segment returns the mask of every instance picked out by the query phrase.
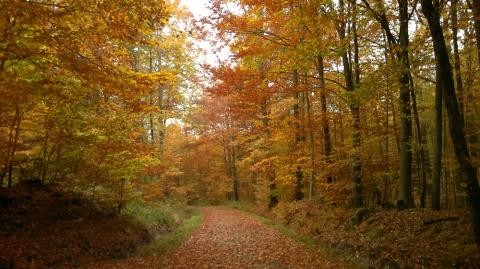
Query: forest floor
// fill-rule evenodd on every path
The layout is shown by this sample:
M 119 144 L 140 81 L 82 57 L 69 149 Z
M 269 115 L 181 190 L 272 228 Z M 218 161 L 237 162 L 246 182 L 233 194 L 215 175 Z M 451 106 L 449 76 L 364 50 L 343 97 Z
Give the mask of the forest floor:
M 204 215 L 204 221 L 200 228 L 178 249 L 164 262 L 165 268 L 347 268 L 332 262 L 322 253 L 285 235 L 243 212 L 233 209 L 218 207 L 208 207 L 203 209 Z
M 302 202 L 281 203 L 271 210 L 248 203 L 227 203 L 228 206 L 249 212 L 258 217 L 261 221 L 277 228 L 288 234 L 292 231 L 295 236 L 316 248 L 323 249 L 327 255 L 359 268 L 464 268 L 469 269 L 480 268 L 480 256 L 474 238 L 473 230 L 468 212 L 464 210 L 455 209 L 435 211 L 428 209 L 410 209 L 401 211 L 390 209 L 354 209 L 331 207 L 317 201 L 300 201 Z
M 281 269 L 286 268 L 349 268 L 340 264 L 336 261 L 332 261 L 320 251 L 286 236 L 281 232 L 263 223 L 258 219 L 251 215 L 236 209 L 221 207 L 202 207 L 203 221 L 199 228 L 178 248 L 163 257 L 150 256 L 146 257 L 134 257 L 123 260 L 109 261 L 98 263 L 88 268 L 162 268 L 166 269 L 171 268 L 275 268 Z
M 60 187 L 31 182 L 0 190 L 0 268 L 190 268 L 365 268 L 469 268 L 479 268 L 480 262 L 467 212 L 459 210 L 436 211 L 416 209 L 400 211 L 392 210 L 368 211 L 360 223 L 354 224 L 355 210 L 333 209 L 308 202 L 280 204 L 273 210 L 266 212 L 256 211 L 252 208 L 207 207 L 193 208 L 172 205 L 162 202 L 155 205 L 137 202 L 129 204 L 121 214 L 106 205 L 94 203 L 78 194 L 63 191 Z M 388 266 L 395 263 L 397 267 Z
M 154 253 L 160 255 L 177 246 L 197 227 L 201 220 L 199 213 L 194 209 L 183 206 L 164 203 L 156 205 L 139 202 L 129 203 L 120 215 L 111 204 L 106 203 L 92 202 L 84 196 L 77 193 L 69 192 L 56 185 L 46 185 L 34 181 L 21 183 L 6 189 L 0 189 L 0 269 L 21 268 L 77 268 L 99 263 L 100 261 L 121 260 L 140 255 L 148 256 Z
M 235 209 L 223 207 L 205 207 L 194 209 L 170 207 L 163 205 L 154 206 L 136 203 L 126 208 L 123 213 L 119 214 L 105 204 L 94 204 L 81 195 L 62 190 L 59 186 L 42 184 L 38 182 L 27 182 L 8 189 L 0 189 L 0 268 L 113 268 L 347 268 L 310 246 L 292 238 L 266 224 L 251 214 Z

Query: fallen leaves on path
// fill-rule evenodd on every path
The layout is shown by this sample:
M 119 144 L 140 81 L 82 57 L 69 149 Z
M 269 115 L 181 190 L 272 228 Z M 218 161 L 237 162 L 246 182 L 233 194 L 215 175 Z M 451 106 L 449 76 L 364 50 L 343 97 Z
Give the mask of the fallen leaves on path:
M 274 268 L 278 269 L 287 268 L 343 268 L 330 262 L 319 252 L 282 234 L 278 231 L 264 224 L 245 213 L 237 210 L 217 207 L 209 207 L 204 209 L 204 221 L 197 231 L 163 262 L 162 268 Z

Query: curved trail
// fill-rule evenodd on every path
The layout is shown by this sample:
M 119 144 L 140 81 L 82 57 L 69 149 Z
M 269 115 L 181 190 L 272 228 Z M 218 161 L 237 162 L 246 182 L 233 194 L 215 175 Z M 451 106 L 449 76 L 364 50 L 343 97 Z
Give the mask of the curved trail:
M 305 245 L 285 236 L 278 231 L 264 224 L 245 213 L 237 210 L 218 207 L 209 207 L 204 209 L 204 220 L 198 230 L 164 261 L 162 268 L 274 268 L 278 269 L 289 268 L 343 268 L 328 261 L 321 253 L 310 248 Z

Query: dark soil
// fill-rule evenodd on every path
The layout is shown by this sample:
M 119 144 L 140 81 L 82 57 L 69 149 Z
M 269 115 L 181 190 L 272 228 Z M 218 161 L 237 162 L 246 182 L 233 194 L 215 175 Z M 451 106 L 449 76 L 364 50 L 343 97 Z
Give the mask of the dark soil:
M 59 186 L 47 186 L 35 181 L 20 183 L 12 188 L 0 190 L 0 268 L 71 268 L 101 260 L 122 258 L 134 253 L 138 245 L 148 242 L 150 238 L 146 229 L 127 218 L 117 215 L 114 211 L 90 202 L 77 194 L 62 191 Z

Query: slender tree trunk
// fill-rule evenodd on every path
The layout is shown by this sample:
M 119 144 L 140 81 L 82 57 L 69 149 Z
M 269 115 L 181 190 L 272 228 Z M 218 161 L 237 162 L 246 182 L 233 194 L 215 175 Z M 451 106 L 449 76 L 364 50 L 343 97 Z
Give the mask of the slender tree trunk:
M 16 104 L 15 115 L 14 119 L 12 123 L 9 136 L 9 140 L 7 148 L 7 154 L 3 170 L 1 176 L 2 186 L 3 184 L 3 179 L 8 172 L 8 180 L 7 184 L 10 188 L 12 184 L 12 161 L 13 161 L 17 146 L 19 135 L 20 128 L 21 118 L 20 110 L 18 104 Z
M 294 150 L 297 151 L 299 150 L 299 147 L 303 140 L 302 136 L 303 136 L 301 128 L 300 103 L 299 80 L 298 75 L 298 71 L 294 69 L 293 75 L 294 93 L 294 97 L 295 101 L 293 106 L 294 122 Z M 304 195 L 302 190 L 303 186 L 303 172 L 301 166 L 297 164 L 295 172 L 295 182 L 294 199 L 298 201 L 303 199 Z
M 258 182 L 258 170 L 256 169 L 252 169 L 251 172 L 251 178 L 252 194 L 251 198 L 254 204 L 258 203 L 257 202 L 257 194 L 258 188 L 257 190 Z M 253 159 L 250 165 L 252 166 L 250 167 L 254 167 L 258 160 L 255 158 L 253 158 Z
M 464 105 L 465 101 L 464 100 L 464 96 L 463 83 L 461 71 L 461 63 L 459 54 L 458 39 L 458 17 L 457 6 L 458 0 L 451 0 L 451 19 L 452 37 L 453 49 L 454 63 L 455 75 L 456 87 L 459 105 L 460 111 L 463 116 L 465 112 Z
M 412 141 L 411 101 L 410 98 L 409 60 L 408 49 L 409 44 L 408 25 L 408 0 L 398 0 L 399 12 L 400 27 L 399 36 L 399 44 L 400 50 L 397 56 L 400 67 L 399 81 L 400 89 L 400 152 L 399 175 L 400 187 L 397 202 L 397 208 L 401 209 L 414 207 L 412 192 L 412 149 L 411 145 Z
M 154 145 L 155 144 L 155 140 L 154 129 L 155 128 L 154 123 L 154 118 L 153 113 L 149 113 L 149 125 L 150 141 L 151 145 Z M 149 52 L 149 72 L 152 73 L 154 72 L 153 61 L 152 49 L 150 47 Z M 154 104 L 153 95 L 154 94 L 150 94 L 149 97 L 149 104 L 152 108 Z
M 311 200 L 313 199 L 313 191 L 314 183 L 316 180 L 316 171 L 315 148 L 315 138 L 313 128 L 312 113 L 310 95 L 310 91 L 307 91 L 305 95 L 306 99 L 307 116 L 308 124 L 309 139 L 310 155 L 310 160 L 311 170 L 309 182 L 308 195 L 308 199 Z
M 238 189 L 239 181 L 238 183 L 237 164 L 236 166 L 237 158 L 237 152 L 235 144 L 235 137 L 232 137 L 231 141 L 233 145 L 231 145 L 231 168 L 232 184 L 232 188 L 234 196 L 234 200 L 237 201 L 239 200 L 239 194 Z
M 434 8 L 433 4 L 431 0 L 421 0 L 423 13 L 427 19 L 433 43 L 436 65 L 438 74 L 437 77 L 440 81 L 443 90 L 445 106 L 448 116 L 450 137 L 453 143 L 456 157 L 459 164 L 467 180 L 467 190 L 477 245 L 480 247 L 480 189 L 475 169 L 471 163 L 465 131 L 465 123 L 460 111 L 455 91 L 452 70 L 446 45 L 445 40 L 440 22 L 440 16 L 438 10 Z
M 465 107 L 465 95 L 462 76 L 461 71 L 461 62 L 459 53 L 458 40 L 458 10 L 457 8 L 458 4 L 458 0 L 452 0 L 450 13 L 451 17 L 452 38 L 453 48 L 454 64 L 455 76 L 455 80 L 456 88 L 461 116 L 465 119 L 466 112 Z M 458 207 L 457 190 L 463 180 L 462 177 L 462 172 L 457 169 L 455 170 L 456 175 L 454 181 L 454 197 L 455 207 Z M 465 124 L 466 129 L 468 129 L 467 124 Z M 474 157 L 471 151 L 471 156 Z
M 413 79 L 410 72 L 409 76 L 411 87 L 411 92 L 412 106 L 414 115 L 414 119 L 417 137 L 418 149 L 418 154 L 419 158 L 418 163 L 420 171 L 421 190 L 420 197 L 420 207 L 424 209 L 426 202 L 427 175 L 426 169 L 427 171 L 427 167 L 426 156 L 428 154 L 426 149 L 427 145 L 422 132 L 420 122 L 417 104 L 416 99 L 417 101 L 415 89 L 413 86 Z
M 357 208 L 363 206 L 363 202 L 362 176 L 362 172 L 361 151 L 360 153 L 361 147 L 360 118 L 360 110 L 358 106 L 350 106 L 351 113 L 353 118 L 353 122 L 352 126 L 353 130 L 353 138 L 354 156 L 353 167 L 354 183 L 355 183 L 353 195 L 353 206 Z
M 354 152 L 352 160 L 352 167 L 354 186 L 352 198 L 352 206 L 356 208 L 364 206 L 362 184 L 362 171 L 361 148 L 360 111 L 358 100 L 352 96 L 349 106 L 352 117 L 352 141 Z M 348 92 L 353 93 L 356 87 L 354 76 L 352 72 L 352 66 L 349 57 L 348 42 L 346 39 L 346 21 L 342 21 L 337 29 L 341 43 L 344 48 L 344 50 L 341 56 L 344 69 L 344 73 L 346 88 Z M 341 16 L 345 14 L 345 8 L 343 0 L 339 0 Z M 358 48 L 354 48 L 354 52 L 358 50 Z
M 12 187 L 12 181 L 13 173 L 12 175 L 13 170 L 13 166 L 12 162 L 14 159 L 15 154 L 18 142 L 20 128 L 21 120 L 21 116 L 20 112 L 19 107 L 20 106 L 16 105 L 16 112 L 17 118 L 16 116 L 17 121 L 15 129 L 15 133 L 11 152 L 10 153 L 10 157 L 9 159 L 10 161 L 8 165 L 8 187 Z
M 165 96 L 165 89 L 163 85 L 159 85 L 158 88 L 158 105 L 160 112 L 160 114 L 158 118 L 159 124 L 158 132 L 159 134 L 159 146 L 160 156 L 163 156 L 164 152 L 165 145 L 166 127 L 167 117 L 166 113 Z M 162 66 L 162 52 L 160 49 L 158 52 L 158 66 L 157 71 L 161 71 L 163 67 Z
M 390 202 L 391 193 L 390 184 L 391 178 L 390 155 L 390 143 L 389 139 L 390 133 L 390 125 L 389 121 L 390 113 L 390 106 L 393 105 L 391 101 L 391 96 L 389 83 L 387 82 L 385 86 L 386 90 L 385 101 L 384 99 L 385 105 L 384 104 L 385 114 L 385 119 L 384 123 L 385 131 L 384 130 L 385 141 L 384 139 L 385 147 L 384 145 L 385 150 L 383 155 L 385 159 L 384 173 L 383 180 L 384 188 L 383 199 L 383 207 L 389 206 Z M 389 57 L 389 51 L 385 49 L 384 54 L 385 59 L 385 63 L 388 67 L 391 57 Z M 388 43 L 384 33 L 383 36 L 385 47 L 388 47 Z M 394 125 L 396 127 L 395 112 L 391 115 L 394 117 Z M 386 73 L 384 79 L 388 82 L 388 76 Z M 395 133 L 395 138 L 397 138 L 396 132 L 396 128 L 394 126 Z M 396 140 L 397 144 L 397 150 L 398 148 L 398 140 Z
M 227 176 L 231 176 L 230 161 L 230 154 L 228 148 L 227 141 L 226 143 L 225 138 L 222 138 L 223 154 L 225 167 L 225 171 Z
M 124 193 L 125 179 L 121 178 L 119 184 L 120 185 L 119 188 L 120 188 L 119 193 L 119 200 L 117 206 L 117 212 L 120 213 L 121 213 L 122 210 L 124 205 Z
M 267 165 L 266 174 L 269 186 L 270 191 L 269 200 L 269 208 L 273 208 L 278 204 L 278 200 L 276 192 L 276 175 L 275 168 L 273 162 L 269 160 Z M 267 151 L 270 151 L 270 139 L 269 120 L 269 116 L 267 104 L 267 99 L 265 98 L 261 104 L 262 122 L 264 130 L 264 134 Z M 267 158 L 270 158 L 270 152 L 267 152 Z
M 323 146 L 323 153 L 324 161 L 327 165 L 331 164 L 332 145 L 329 125 L 328 118 L 327 104 L 326 95 L 323 58 L 321 54 L 318 54 L 317 59 L 317 71 L 319 78 L 320 101 L 321 117 L 322 130 Z M 332 175 L 328 171 L 326 178 L 326 183 L 332 183 L 333 179 Z
M 434 124 L 435 126 L 434 143 L 433 174 L 432 175 L 432 209 L 436 210 L 440 210 L 441 192 L 440 184 L 441 180 L 442 159 L 443 123 L 443 91 L 440 78 L 438 78 L 439 73 L 437 72 L 436 84 L 435 93 L 435 115 Z
M 480 159 L 480 134 L 477 133 L 476 122 L 478 119 L 478 101 L 476 100 L 474 83 L 476 79 L 475 78 L 477 74 L 474 62 L 473 63 L 474 56 L 472 50 L 467 50 L 466 69 L 467 73 L 465 81 L 465 91 L 464 115 L 466 132 L 470 155 L 472 161 L 478 168 L 478 163 Z M 464 28 L 465 34 L 465 46 L 470 47 L 474 46 L 473 35 L 475 34 L 473 30 L 474 29 Z M 479 61 L 479 69 L 480 67 L 480 59 Z
M 395 141 L 398 154 L 400 154 L 400 144 L 397 126 L 398 126 L 397 121 L 396 115 L 397 115 L 394 102 L 391 100 L 393 99 L 390 93 L 390 85 L 387 81 L 386 87 L 387 93 L 386 99 L 387 105 L 387 112 L 388 110 L 388 106 L 392 107 L 391 111 L 392 111 L 393 124 L 394 128 Z M 394 59 L 394 55 L 392 52 L 391 48 L 389 50 L 385 49 L 384 55 L 387 66 L 389 65 L 392 59 Z M 385 33 L 383 35 L 385 47 L 387 48 L 392 47 L 391 46 L 385 34 Z M 385 79 L 388 81 L 388 74 Z M 386 33 L 387 29 L 384 29 Z
M 158 131 L 159 135 L 159 145 L 160 155 L 163 156 L 164 150 L 165 139 L 166 131 L 166 120 L 164 102 L 165 97 L 164 96 L 164 90 L 162 86 L 159 86 L 158 91 L 158 106 L 160 111 L 160 115 L 158 120 L 159 122 L 159 127 Z
M 7 175 L 8 171 L 8 167 L 10 163 L 11 151 L 12 151 L 15 133 L 15 128 L 17 125 L 18 117 L 20 116 L 18 112 L 18 104 L 17 107 L 15 111 L 15 115 L 10 126 L 9 136 L 6 153 L 5 156 L 5 160 L 3 164 L 3 166 L 0 177 L 2 184 L 1 186 L 3 186 L 3 180 L 6 175 Z
M 357 10 L 356 12 L 357 7 L 356 0 L 353 0 L 352 7 L 352 14 L 353 12 L 351 27 L 353 39 L 353 50 L 354 48 L 353 67 L 355 85 L 358 85 L 360 82 L 360 75 L 359 54 L 359 49 L 357 31 L 357 26 L 356 28 L 357 22 Z
M 153 115 L 151 112 L 148 117 L 149 117 L 149 127 L 150 141 L 151 145 L 154 145 L 155 138 L 154 133 L 154 122 Z M 149 102 L 150 106 L 153 106 L 153 100 L 152 96 L 149 96 Z
M 13 165 L 11 164 L 9 164 L 8 169 L 8 182 L 7 186 L 8 188 L 12 187 L 13 177 Z
M 44 141 L 42 149 L 42 158 L 41 156 L 42 161 L 40 181 L 43 183 L 45 181 L 48 168 L 49 161 L 48 152 L 48 143 L 49 139 L 50 125 L 49 127 L 47 123 L 47 126 L 45 126 L 46 131 L 44 139 Z
M 473 6 L 472 6 L 474 18 L 474 22 L 475 34 L 477 50 L 477 60 L 480 68 L 480 0 L 472 0 Z
M 387 85 L 387 94 L 385 102 L 385 119 L 384 123 L 385 129 L 385 147 L 384 145 L 385 150 L 383 155 L 385 156 L 384 177 L 383 175 L 384 191 L 382 201 L 383 201 L 383 205 L 384 207 L 388 204 L 390 203 L 390 172 L 391 174 L 390 167 L 390 156 L 389 133 L 389 106 L 390 108 L 389 102 L 390 96 L 389 90 Z

